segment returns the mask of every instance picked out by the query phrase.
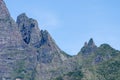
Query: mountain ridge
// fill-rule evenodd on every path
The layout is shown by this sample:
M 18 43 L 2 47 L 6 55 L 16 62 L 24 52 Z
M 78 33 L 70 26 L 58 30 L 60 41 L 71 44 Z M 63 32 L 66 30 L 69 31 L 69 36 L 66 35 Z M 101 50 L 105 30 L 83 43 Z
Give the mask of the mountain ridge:
M 99 46 L 97 46 L 92 38 L 87 42 L 86 42 L 77 55 L 73 56 L 71 56 L 66 53 L 59 48 L 56 43 L 47 30 L 45 30 L 39 29 L 39 26 L 36 20 L 28 17 L 25 13 L 20 14 L 17 18 L 17 21 L 15 22 L 10 15 L 8 10 L 3 0 L 0 0 L 0 28 L 0 76 L 0 80 L 115 80 L 119 80 L 120 76 L 116 74 L 120 74 L 120 69 L 119 71 L 120 63 L 120 58 L 119 60 L 120 55 L 120 51 L 117 50 L 113 48 L 108 44 L 102 44 Z

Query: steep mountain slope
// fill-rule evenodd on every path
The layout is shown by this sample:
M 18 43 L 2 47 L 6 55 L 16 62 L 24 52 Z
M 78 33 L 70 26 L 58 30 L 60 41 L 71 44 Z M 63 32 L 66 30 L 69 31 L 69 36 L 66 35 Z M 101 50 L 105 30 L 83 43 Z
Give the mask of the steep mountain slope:
M 47 31 L 39 30 L 38 26 L 37 21 L 31 18 L 29 18 L 24 14 L 19 15 L 15 24 L 15 22 L 11 17 L 7 8 L 3 0 L 0 0 L 0 40 L 0 79 L 3 80 L 18 80 L 16 79 L 25 80 L 32 80 L 36 79 L 37 80 L 41 79 L 44 80 L 48 80 L 53 77 L 54 77 L 53 74 L 52 70 L 56 70 L 64 61 L 68 59 L 69 55 L 68 55 L 64 52 L 57 46 L 55 42 Z M 58 72 L 61 72 L 59 69 Z M 59 76 L 59 73 L 58 74 Z
M 44 30 L 39 30 L 37 21 L 31 18 L 28 18 L 25 13 L 22 14 L 17 17 L 17 22 L 19 30 L 21 33 L 23 41 L 28 45 L 32 47 L 36 50 L 37 54 L 37 61 L 38 63 L 36 67 L 37 70 L 36 70 L 38 74 L 36 74 L 37 80 L 38 78 L 44 80 L 45 80 L 49 79 L 53 77 L 53 72 L 50 72 L 55 70 L 64 62 L 62 61 L 68 60 L 66 59 L 70 56 L 65 53 L 57 46 L 55 42 L 50 35 L 47 30 L 43 31 Z M 58 71 L 59 73 L 59 70 Z
M 36 52 L 32 49 L 27 47 L 27 46 L 22 40 L 22 38 L 16 23 L 15 22 L 11 17 L 8 11 L 8 9 L 7 9 L 3 0 L 0 0 L 0 80 L 13 80 L 19 77 L 23 78 L 24 76 L 25 80 L 28 79 L 33 79 L 34 77 L 30 75 L 33 74 L 34 74 L 33 71 L 35 69 L 36 63 L 36 55 L 35 57 Z M 24 64 L 24 70 L 23 72 L 23 68 L 20 67 Z M 32 73 L 29 75 L 27 74 Z M 30 78 L 27 78 L 28 77 Z
M 22 37 L 20 33 L 16 23 L 15 22 L 11 17 L 5 4 L 3 0 L 0 0 L 0 80 L 15 80 L 17 78 L 25 78 L 25 80 L 29 79 L 33 79 L 35 77 L 31 76 L 33 74 L 34 76 L 34 72 L 33 70 L 35 69 L 36 65 L 36 53 L 34 49 L 30 48 L 26 45 L 22 39 Z M 27 78 L 28 77 L 30 78 Z
M 15 21 L 11 18 L 7 8 L 6 7 L 4 2 L 2 1 L 4 0 L 0 0 L 0 50 L 5 49 L 3 48 L 12 47 L 10 46 L 15 47 L 16 47 L 20 48 L 23 43 L 22 42 L 22 38 L 20 34 L 19 35 L 19 31 L 17 27 L 16 28 L 16 24 Z
M 22 36 L 23 41 L 28 45 L 35 48 L 36 50 L 37 48 L 37 52 L 41 54 L 39 54 L 40 59 L 42 60 L 39 60 L 43 63 L 48 63 L 52 61 L 49 59 L 50 60 L 45 60 L 45 59 L 49 58 L 52 58 L 52 54 L 54 57 L 54 54 L 59 56 L 61 56 L 57 58 L 58 62 L 60 60 L 58 60 L 60 57 L 63 62 L 66 58 L 64 54 L 62 54 L 63 52 L 56 44 L 55 42 L 50 35 L 47 30 L 44 31 L 39 29 L 38 26 L 38 25 L 37 21 L 31 18 L 28 18 L 25 13 L 22 14 L 17 17 L 17 22 L 19 30 Z M 43 61 L 41 58 L 45 58 L 44 59 Z

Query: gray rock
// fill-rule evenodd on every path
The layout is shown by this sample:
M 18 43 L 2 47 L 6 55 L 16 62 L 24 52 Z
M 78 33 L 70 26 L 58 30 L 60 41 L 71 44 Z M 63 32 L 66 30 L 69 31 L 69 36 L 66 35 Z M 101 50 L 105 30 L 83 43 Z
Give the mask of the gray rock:
M 6 17 L 10 17 L 10 15 L 8 9 L 7 9 L 5 4 L 3 0 L 0 0 L 0 20 L 3 19 L 8 18 Z
M 17 17 L 17 21 L 15 24 L 15 22 L 11 17 L 7 8 L 3 1 L 4 0 L 0 0 L 0 41 L 0 79 L 3 80 L 40 80 L 40 79 L 44 80 L 48 80 L 53 78 L 56 76 L 61 75 L 63 70 L 67 70 L 65 72 L 71 71 L 72 67 L 68 68 L 68 70 L 65 69 L 67 68 L 66 64 L 73 65 L 73 64 L 68 62 L 69 55 L 68 55 L 61 50 L 56 44 L 55 42 L 50 35 L 47 30 L 41 30 L 39 29 L 37 21 L 31 18 L 28 18 L 25 13 L 22 14 Z
M 62 52 L 58 46 L 57 46 L 55 42 L 50 35 L 47 30 L 44 31 L 39 29 L 37 21 L 31 18 L 28 18 L 25 13 L 22 14 L 17 17 L 17 22 L 19 30 L 20 31 L 24 42 L 30 46 L 33 47 L 38 50 L 39 56 L 38 55 L 38 60 L 40 60 L 42 62 L 46 63 L 51 62 L 54 58 L 53 59 L 54 55 L 55 55 L 59 56 L 58 59 L 59 62 L 59 58 L 61 59 L 60 60 L 64 59 L 60 57 L 60 55 L 61 56 L 64 57 L 62 56 L 66 56 L 61 53 Z
M 17 22 L 19 30 L 21 33 L 23 41 L 27 44 L 31 45 L 32 46 L 36 44 L 36 43 L 40 41 L 41 37 L 40 36 L 40 30 L 39 30 L 37 21 L 31 18 L 28 18 L 25 13 L 22 14 L 17 17 Z
M 6 6 L 3 0 L 0 0 L 0 50 L 3 50 L 5 48 L 14 48 L 12 47 L 22 48 L 22 44 L 24 44 L 22 40 L 22 38 L 20 34 L 17 26 L 15 22 L 11 17 L 7 8 L 6 7 Z
M 84 80 L 88 80 L 90 79 L 89 77 L 95 76 L 93 75 L 91 76 L 91 71 L 95 71 L 94 70 L 90 70 L 88 69 L 92 69 L 92 62 L 97 63 L 101 62 L 102 61 L 106 61 L 112 58 L 117 56 L 120 52 L 112 48 L 108 45 L 104 44 L 99 47 L 96 46 L 93 40 L 91 38 L 87 44 L 87 41 L 79 53 L 81 55 L 77 55 L 73 57 L 71 57 L 61 50 L 56 44 L 47 30 L 41 30 L 39 29 L 37 21 L 31 18 L 27 17 L 25 13 L 22 14 L 17 17 L 17 21 L 15 24 L 15 22 L 11 17 L 7 8 L 3 0 L 0 0 L 0 80 L 56 80 L 60 79 L 59 76 L 63 76 L 66 78 L 62 77 L 66 80 L 71 79 L 71 80 L 75 79 Z M 84 79 L 82 75 L 82 77 L 78 74 L 79 72 L 84 74 Z M 71 72 L 75 74 L 71 78 Z M 90 74 L 89 76 L 88 75 L 90 71 Z M 86 73 L 88 70 L 89 72 Z M 69 75 L 67 76 L 64 75 Z
M 54 77 L 56 77 L 52 75 L 56 73 L 50 72 L 53 71 L 60 67 L 60 65 L 62 65 L 64 61 L 68 59 L 68 55 L 61 50 L 56 44 L 55 42 L 50 35 L 47 30 L 41 30 L 39 29 L 37 21 L 31 18 L 28 18 L 25 13 L 22 14 L 17 17 L 17 22 L 16 22 L 18 25 L 19 30 L 22 36 L 23 41 L 28 45 L 33 48 L 37 51 L 37 63 L 38 63 L 36 67 L 36 72 L 39 74 L 36 74 L 36 79 L 48 80 Z M 58 70 L 57 71 L 58 75 L 62 74 L 61 73 L 60 69 Z
M 29 76 L 27 76 L 28 74 L 31 75 L 35 74 L 33 73 L 35 69 L 37 60 L 36 55 L 37 52 L 33 49 L 29 47 L 28 48 L 22 39 L 22 37 L 20 33 L 17 25 L 13 19 L 11 17 L 7 8 L 6 7 L 6 6 L 3 0 L 0 0 L 0 80 L 15 80 L 15 78 L 20 77 L 24 78 L 24 80 L 27 80 L 25 76 L 29 77 L 29 80 L 33 78 Z M 24 70 L 24 68 L 26 72 L 23 75 Z
M 88 43 L 88 45 L 86 41 L 83 47 L 82 47 L 80 52 L 78 53 L 84 55 L 85 56 L 90 55 L 90 54 L 95 52 L 97 49 L 97 47 L 94 42 L 92 38 L 91 38 Z

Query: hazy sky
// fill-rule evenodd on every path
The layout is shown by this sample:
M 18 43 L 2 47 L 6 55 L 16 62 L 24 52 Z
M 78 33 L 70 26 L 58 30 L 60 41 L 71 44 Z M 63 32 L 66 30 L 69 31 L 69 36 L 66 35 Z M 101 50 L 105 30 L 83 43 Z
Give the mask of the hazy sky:
M 24 12 L 25 13 L 30 17 L 31 17 L 37 20 L 39 24 L 40 29 L 48 30 L 51 35 L 61 49 L 68 53 L 72 55 L 78 53 L 83 45 L 85 41 L 87 41 L 92 37 L 97 45 L 98 46 L 103 43 L 107 43 L 111 45 L 113 47 L 120 50 L 120 0 L 5 0 L 5 1 L 10 12 L 12 17 L 16 20 L 16 17 L 20 14 Z

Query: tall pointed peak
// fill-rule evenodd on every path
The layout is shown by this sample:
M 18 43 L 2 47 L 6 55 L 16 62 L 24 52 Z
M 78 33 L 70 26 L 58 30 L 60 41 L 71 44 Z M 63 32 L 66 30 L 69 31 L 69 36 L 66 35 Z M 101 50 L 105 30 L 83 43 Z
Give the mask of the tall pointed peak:
M 35 45 L 40 39 L 40 34 L 39 36 L 40 32 L 38 25 L 38 22 L 34 19 L 30 18 L 24 13 L 23 13 L 21 14 L 17 17 L 17 22 L 16 22 L 18 25 L 19 30 L 21 33 L 23 40 L 26 44 Z
M 92 38 L 89 38 L 91 39 L 87 42 L 89 43 L 85 42 L 83 48 L 82 46 L 80 53 L 79 51 L 79 55 L 81 52 L 83 55 L 87 55 L 95 52 L 97 48 L 97 47 L 94 42 Z
M 95 46 L 95 44 L 93 38 L 90 38 L 89 43 L 88 41 L 88 46 Z
M 10 17 L 10 15 L 5 3 L 3 0 L 0 0 L 0 19 L 4 19 L 8 17 Z

